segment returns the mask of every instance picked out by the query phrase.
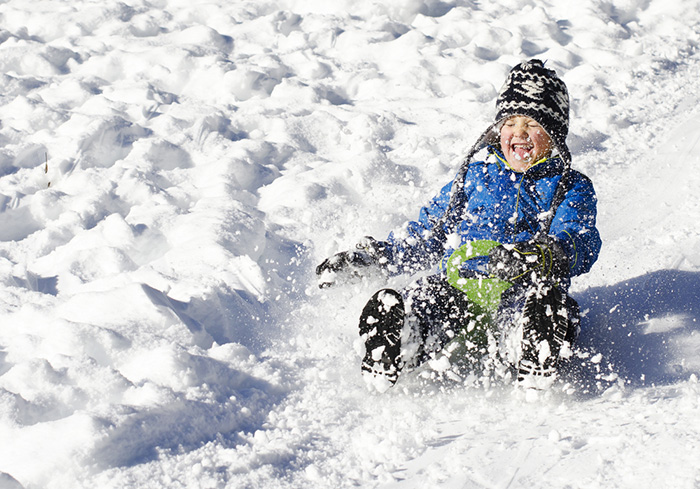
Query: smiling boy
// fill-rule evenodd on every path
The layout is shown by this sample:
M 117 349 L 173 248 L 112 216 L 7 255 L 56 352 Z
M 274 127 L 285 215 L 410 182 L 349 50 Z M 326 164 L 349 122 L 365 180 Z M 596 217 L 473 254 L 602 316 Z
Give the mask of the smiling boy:
M 588 271 L 596 260 L 602 243 L 596 228 L 596 197 L 590 179 L 570 168 L 571 155 L 566 144 L 569 121 L 569 99 L 565 83 L 539 60 L 530 60 L 512 68 L 496 100 L 497 117 L 473 146 L 458 173 L 400 234 L 391 234 L 384 242 L 365 237 L 356 250 L 338 253 L 317 266 L 320 287 L 337 284 L 344 277 L 365 274 L 369 266 L 390 274 L 434 271 L 402 290 L 382 289 L 372 296 L 361 313 L 359 331 L 366 345 L 361 369 L 369 383 L 383 390 L 396 382 L 400 374 L 440 355 L 451 355 L 444 348 L 459 339 L 463 348 L 475 350 L 468 354 L 486 357 L 495 343 L 501 350 L 509 332 L 518 331 L 519 346 L 514 353 L 501 355 L 521 383 L 536 385 L 552 381 L 565 344 L 573 342 L 578 330 L 578 306 L 567 294 L 570 278 Z M 481 161 L 472 161 L 473 156 L 486 147 L 489 154 Z
M 505 121 L 500 132 L 500 143 L 502 152 L 510 167 L 517 172 L 524 172 L 533 164 L 549 157 L 552 150 L 552 141 L 544 129 L 533 119 L 523 116 L 513 116 Z

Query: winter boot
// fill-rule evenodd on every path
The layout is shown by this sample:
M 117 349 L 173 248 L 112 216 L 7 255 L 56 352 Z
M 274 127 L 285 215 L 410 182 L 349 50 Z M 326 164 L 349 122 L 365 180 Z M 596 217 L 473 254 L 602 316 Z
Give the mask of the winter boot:
M 403 299 L 399 293 L 391 289 L 383 289 L 374 294 L 365 306 L 360 317 L 359 333 L 365 342 L 366 353 L 362 361 L 362 367 L 363 375 L 375 378 L 384 378 L 391 386 L 395 383 L 403 366 L 403 362 L 401 358 L 401 332 L 403 328 L 405 312 Z
M 571 339 L 570 325 L 574 322 L 569 320 L 569 311 L 567 307 L 567 296 L 552 285 L 542 287 L 533 287 L 527 294 L 523 311 L 523 333 L 521 358 L 518 364 L 518 381 L 527 387 L 545 387 L 553 382 L 561 348 L 565 340 Z

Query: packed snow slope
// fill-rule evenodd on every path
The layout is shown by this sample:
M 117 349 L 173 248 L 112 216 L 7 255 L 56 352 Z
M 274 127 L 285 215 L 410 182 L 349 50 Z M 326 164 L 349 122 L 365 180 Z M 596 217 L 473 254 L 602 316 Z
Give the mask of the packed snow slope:
M 700 9 L 696 0 L 553 1 L 371 0 L 3 0 L 0 9 L 0 489 L 113 488 L 700 488 L 700 233 L 700 109 Z M 592 272 L 573 281 L 572 293 L 585 311 L 578 363 L 549 391 L 535 395 L 475 375 L 449 380 L 428 369 L 406 377 L 383 396 L 369 391 L 360 377 L 357 316 L 365 300 L 382 284 L 377 278 L 335 289 L 317 289 L 313 269 L 319 261 L 369 235 L 380 239 L 401 226 L 454 175 L 465 152 L 492 119 L 496 94 L 510 67 L 531 56 L 543 59 L 568 83 L 572 105 L 570 143 L 576 168 L 590 176 L 598 192 L 603 251 Z

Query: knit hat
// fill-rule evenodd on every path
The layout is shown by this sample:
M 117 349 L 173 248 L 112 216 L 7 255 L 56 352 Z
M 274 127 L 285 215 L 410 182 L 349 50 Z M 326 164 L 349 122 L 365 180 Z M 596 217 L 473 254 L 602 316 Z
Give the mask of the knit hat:
M 556 149 L 563 160 L 568 164 L 571 160 L 571 155 L 566 143 L 569 121 L 569 98 L 566 86 L 553 70 L 546 68 L 541 60 L 533 59 L 516 65 L 509 73 L 504 84 L 501 89 L 496 102 L 497 115 L 496 120 L 484 133 L 475 146 L 481 146 L 498 142 L 500 138 L 500 128 L 507 118 L 518 115 L 530 117 L 539 123 L 551 138 Z

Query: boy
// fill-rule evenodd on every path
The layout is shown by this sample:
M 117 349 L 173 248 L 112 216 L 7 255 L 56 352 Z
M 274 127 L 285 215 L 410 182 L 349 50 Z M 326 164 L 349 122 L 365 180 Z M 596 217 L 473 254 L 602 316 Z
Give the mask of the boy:
M 372 266 L 389 274 L 412 273 L 438 265 L 438 270 L 400 291 L 382 289 L 369 300 L 361 313 L 359 329 L 367 350 L 361 366 L 366 377 L 393 385 L 401 373 L 437 356 L 454 338 L 461 338 L 462 346 L 485 353 L 489 342 L 505 343 L 506 331 L 519 325 L 522 330 L 516 357 L 507 359 L 517 370 L 518 380 L 552 380 L 563 344 L 574 341 L 578 328 L 578 306 L 566 293 L 572 276 L 588 272 L 597 258 L 601 244 L 596 225 L 596 196 L 590 179 L 570 168 L 571 155 L 566 144 L 569 120 L 569 99 L 565 84 L 539 60 L 526 61 L 512 68 L 496 101 L 497 118 L 473 146 L 454 180 L 445 186 L 420 213 L 418 221 L 410 222 L 403 237 L 392 234 L 383 243 L 366 237 L 354 251 L 340 252 L 317 266 L 320 287 L 332 285 L 345 274 L 362 275 Z M 486 146 L 489 154 L 483 161 L 471 162 L 472 157 Z

